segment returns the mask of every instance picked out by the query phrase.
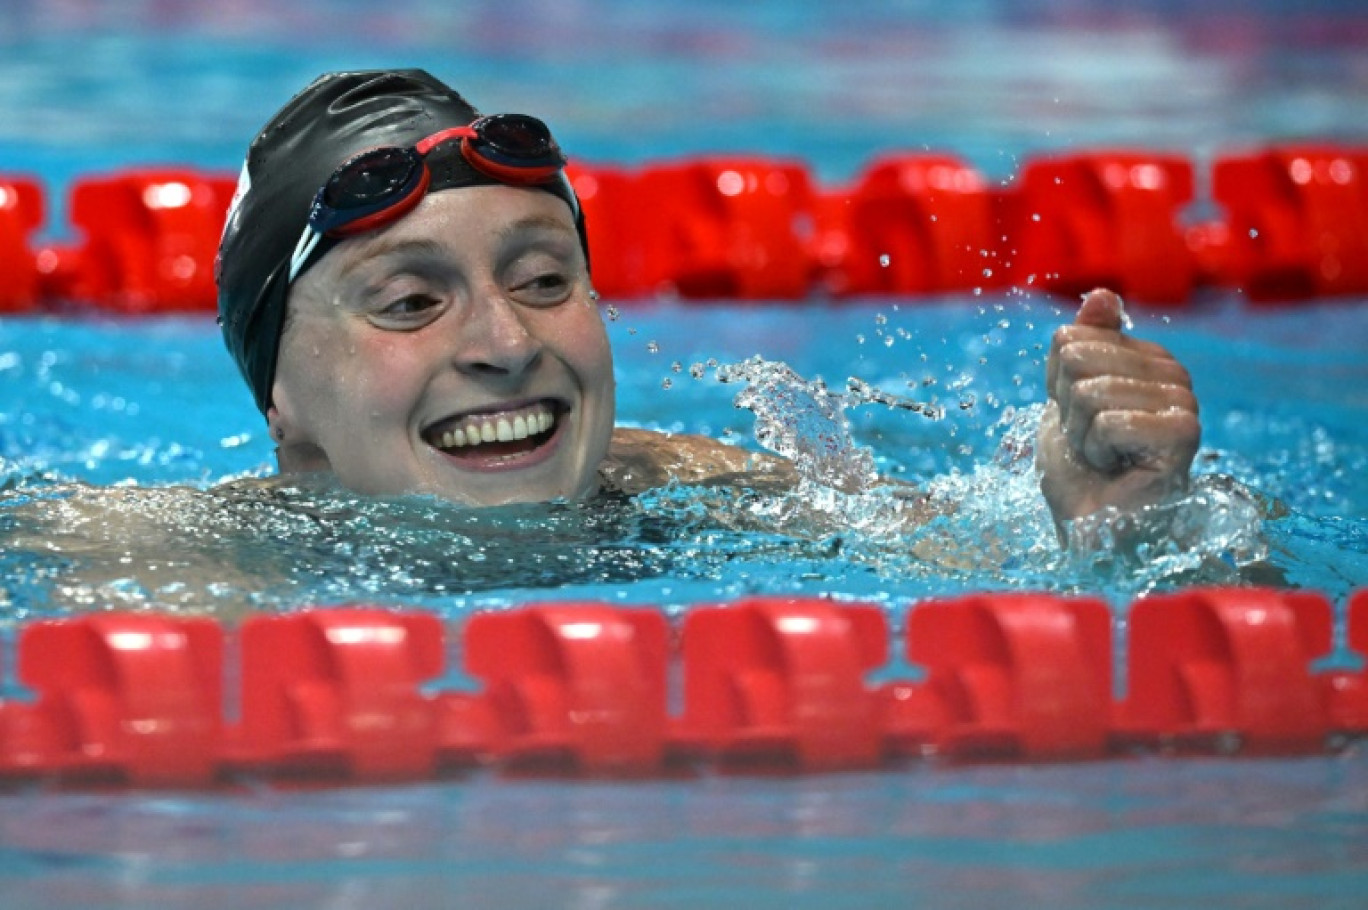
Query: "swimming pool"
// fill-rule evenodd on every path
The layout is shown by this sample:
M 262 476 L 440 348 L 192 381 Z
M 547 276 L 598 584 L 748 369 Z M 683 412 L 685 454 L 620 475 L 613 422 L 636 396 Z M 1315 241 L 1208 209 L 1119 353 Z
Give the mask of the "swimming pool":
M 960 152 L 989 175 L 1008 176 L 1032 150 L 1146 144 L 1206 160 L 1219 148 L 1299 136 L 1364 139 L 1363 16 L 1346 2 L 1291 13 L 1272 3 L 1193 10 L 1159 2 L 1128 7 L 964 5 L 938 13 L 896 5 L 555 5 L 520 3 L 450 9 L 416 0 L 369 13 L 361 4 L 311 3 L 287 12 L 248 2 L 202 14 L 191 4 L 132 5 L 113 13 L 21 3 L 8 7 L 0 143 L 4 163 L 62 185 L 75 176 L 131 162 L 172 161 L 235 170 L 244 141 L 289 90 L 327 67 L 403 62 L 426 66 L 497 105 L 553 113 L 567 146 L 594 160 L 633 162 L 720 149 L 799 155 L 826 180 L 844 180 L 872 153 L 901 143 Z M 1368 889 L 1365 758 L 1357 752 L 1301 759 L 1143 758 L 1092 764 L 952 766 L 927 762 L 881 772 L 780 777 L 716 775 L 653 781 L 510 780 L 481 771 L 443 783 L 310 792 L 255 784 L 223 794 L 16 791 L 4 796 L 0 895 L 5 906 L 702 906 L 1020 906 L 1357 906 Z M 1063 313 L 1057 300 L 968 294 L 739 307 L 731 303 L 618 304 L 612 331 L 627 422 L 750 438 L 754 422 L 713 368 L 761 354 L 839 389 L 849 377 L 944 406 L 942 421 L 870 403 L 849 410 L 856 441 L 875 450 L 885 471 L 938 480 L 976 505 L 960 532 L 974 538 L 1000 522 L 1041 557 L 966 571 L 926 565 L 874 534 L 806 539 L 749 536 L 697 521 L 698 498 L 661 499 L 648 515 L 526 512 L 493 520 L 446 514 L 472 546 L 455 553 L 398 503 L 344 516 L 323 500 L 324 522 L 308 533 L 281 516 L 305 568 L 254 590 L 261 609 L 381 597 L 450 615 L 537 598 L 597 596 L 673 609 L 758 591 L 843 594 L 898 609 L 909 599 L 988 587 L 1102 591 L 1114 602 L 1175 581 L 1173 573 L 1049 560 L 1050 529 L 1017 462 L 997 455 L 1039 388 L 1041 345 Z M 1233 297 L 1214 296 L 1184 310 L 1136 312 L 1139 331 L 1166 341 L 1192 368 L 1205 408 L 1205 471 L 1228 471 L 1287 503 L 1291 513 L 1261 526 L 1276 561 L 1296 584 L 1342 599 L 1366 583 L 1368 308 L 1360 298 L 1259 311 Z M 69 482 L 202 485 L 267 464 L 270 447 L 208 319 L 25 319 L 0 322 L 0 450 L 7 493 L 80 502 Z M 13 549 L 2 554 L 14 619 L 70 610 L 50 597 L 51 565 Z M 188 590 L 183 575 L 151 592 L 120 584 L 117 571 L 75 594 L 129 605 L 196 597 L 238 604 L 244 591 Z M 172 499 L 157 519 L 187 555 L 219 560 L 211 517 Z M 484 556 L 513 536 L 544 561 L 516 585 Z M 612 521 L 626 547 L 583 546 L 569 566 L 549 544 L 589 536 Z M 92 570 L 118 562 L 120 542 L 72 531 Z

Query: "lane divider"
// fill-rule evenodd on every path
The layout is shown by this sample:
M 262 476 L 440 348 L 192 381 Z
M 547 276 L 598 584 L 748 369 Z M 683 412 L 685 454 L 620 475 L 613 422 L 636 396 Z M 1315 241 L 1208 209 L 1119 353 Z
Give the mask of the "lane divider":
M 1179 155 L 1142 150 L 1096 150 L 1028 158 L 1015 178 L 997 185 L 953 155 L 893 152 L 873 160 L 846 186 L 820 186 L 801 161 L 759 156 L 714 156 L 629 167 L 574 163 L 569 171 L 585 208 L 597 289 L 617 301 L 671 294 L 687 299 L 783 300 L 887 294 L 910 295 L 1021 287 L 1068 295 L 1107 285 L 1136 301 L 1181 306 L 1203 288 L 1238 289 L 1257 302 L 1368 294 L 1368 147 L 1308 142 L 1220 154 L 1205 181 L 1197 181 L 1192 162 Z M 0 174 L 0 313 L 58 309 L 74 301 L 117 313 L 214 310 L 214 259 L 235 176 L 196 170 L 139 168 L 81 178 L 71 187 L 67 209 L 78 240 L 69 245 L 34 243 L 44 219 L 43 188 L 37 179 Z M 1195 196 L 1197 184 L 1210 187 L 1210 199 Z
M 930 755 L 949 760 L 1080 761 L 1153 750 L 1231 754 L 1314 753 L 1368 733 L 1368 671 L 1343 659 L 1328 668 L 1318 663 L 1333 654 L 1334 610 L 1323 595 L 1298 591 L 1215 587 L 1142 598 L 1127 611 L 1125 696 L 1113 696 L 1113 612 L 1103 600 L 1040 594 L 983 594 L 923 602 L 906 611 L 903 633 L 892 638 L 883 608 L 816 598 L 756 597 L 690 609 L 675 628 L 662 611 L 591 603 L 531 604 L 450 624 L 430 613 L 352 606 L 248 617 L 239 624 L 153 613 L 111 612 L 28 624 L 17 638 L 17 677 L 32 695 L 0 701 L 0 781 L 199 788 L 246 777 L 352 783 L 424 779 L 483 766 L 520 773 L 651 775 L 718 769 L 809 772 L 870 768 Z M 1347 604 L 1347 642 L 1361 653 L 1368 644 L 1367 588 Z M 462 653 L 460 669 L 446 666 L 449 649 Z

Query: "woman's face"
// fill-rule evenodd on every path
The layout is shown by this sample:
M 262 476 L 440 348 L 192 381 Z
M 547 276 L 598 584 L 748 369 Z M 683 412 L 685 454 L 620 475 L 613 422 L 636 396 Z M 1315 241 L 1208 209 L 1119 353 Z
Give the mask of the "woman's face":
M 331 470 L 346 487 L 366 494 L 431 493 L 453 501 L 479 505 L 579 497 L 594 491 L 613 428 L 615 387 L 609 342 L 590 289 L 586 266 L 568 205 L 547 191 L 501 186 L 464 187 L 430 194 L 411 212 L 388 227 L 340 242 L 294 284 L 289 301 L 289 321 L 281 341 L 269 423 L 279 444 L 282 471 Z

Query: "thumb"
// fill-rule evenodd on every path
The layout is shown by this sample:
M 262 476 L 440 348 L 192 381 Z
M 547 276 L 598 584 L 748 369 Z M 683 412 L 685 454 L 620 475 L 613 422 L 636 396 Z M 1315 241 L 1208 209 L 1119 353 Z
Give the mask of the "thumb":
M 1124 306 L 1121 297 L 1110 290 L 1099 288 L 1086 294 L 1075 318 L 1075 324 L 1092 326 L 1113 331 L 1119 331 L 1123 328 L 1124 318 Z

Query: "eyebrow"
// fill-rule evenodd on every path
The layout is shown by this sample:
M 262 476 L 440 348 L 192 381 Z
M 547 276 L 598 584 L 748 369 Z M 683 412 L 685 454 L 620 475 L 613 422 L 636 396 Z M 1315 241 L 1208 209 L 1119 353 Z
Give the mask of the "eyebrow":
M 360 267 L 382 257 L 404 256 L 414 258 L 440 259 L 446 255 L 446 249 L 443 243 L 431 237 L 410 237 L 399 239 L 391 239 L 381 236 L 370 240 L 354 254 L 352 260 L 341 267 L 338 273 L 338 281 L 346 281 Z M 570 237 L 576 236 L 576 231 L 557 218 L 547 215 L 531 215 L 505 225 L 496 232 L 499 245 L 506 245 L 518 236 L 530 233 L 550 232 Z
M 504 242 L 519 234 L 534 231 L 550 231 L 566 235 L 575 235 L 575 230 L 567 225 L 561 220 L 548 215 L 533 215 L 518 220 L 504 226 L 496 233 L 500 242 Z
M 370 241 L 355 254 L 350 262 L 344 264 L 338 272 L 338 281 L 348 279 L 356 269 L 378 258 L 399 255 L 417 258 L 435 259 L 445 255 L 444 245 L 432 237 L 419 237 L 396 239 L 378 237 Z

